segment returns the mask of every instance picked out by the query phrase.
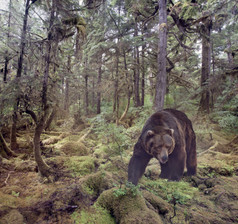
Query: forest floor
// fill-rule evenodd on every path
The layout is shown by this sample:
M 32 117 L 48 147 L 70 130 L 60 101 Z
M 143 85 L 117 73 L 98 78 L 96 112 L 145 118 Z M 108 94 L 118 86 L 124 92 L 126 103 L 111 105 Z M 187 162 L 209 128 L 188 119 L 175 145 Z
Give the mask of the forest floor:
M 205 121 L 195 121 L 194 126 L 197 137 L 198 169 L 198 176 L 184 177 L 180 182 L 173 182 L 157 178 L 160 172 L 159 163 L 154 158 L 150 163 L 138 187 L 125 185 L 127 177 L 127 166 L 133 150 L 133 146 L 121 152 L 118 143 L 119 153 L 114 150 L 108 139 L 99 137 L 92 127 L 86 126 L 81 130 L 69 132 L 67 127 L 63 125 L 59 126 L 53 131 L 42 134 L 42 143 L 43 157 L 47 164 L 58 173 L 57 178 L 53 181 L 42 178 L 38 174 L 32 151 L 32 141 L 33 133 L 26 131 L 19 132 L 18 142 L 19 146 L 19 156 L 10 160 L 2 159 L 0 163 L 0 224 L 33 224 L 60 223 L 65 224 L 78 223 L 82 224 L 139 223 L 155 224 L 159 223 L 221 224 L 238 223 L 238 140 L 236 136 L 222 132 L 215 124 L 209 124 Z M 134 133 L 133 128 L 126 134 L 134 145 L 139 135 L 139 132 Z

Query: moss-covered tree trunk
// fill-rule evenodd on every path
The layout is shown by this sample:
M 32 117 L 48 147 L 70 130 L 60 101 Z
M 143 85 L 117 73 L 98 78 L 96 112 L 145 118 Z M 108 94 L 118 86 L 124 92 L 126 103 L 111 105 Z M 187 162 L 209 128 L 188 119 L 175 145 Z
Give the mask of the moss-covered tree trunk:
M 57 104 L 52 111 L 49 117 L 46 122 L 45 128 L 43 129 L 48 130 L 49 129 L 52 122 L 56 115 L 57 111 Z
M 98 69 L 97 85 L 97 114 L 100 114 L 101 112 L 101 87 L 102 71 L 102 59 L 100 54 L 99 68 Z
M 48 88 L 48 84 L 50 68 L 51 58 L 52 45 L 53 37 L 51 31 L 52 25 L 53 27 L 56 11 L 56 0 L 52 0 L 52 2 L 50 18 L 47 42 L 46 45 L 45 68 L 42 86 L 42 114 L 36 125 L 33 141 L 34 145 L 34 152 L 35 160 L 38 166 L 39 171 L 43 177 L 47 177 L 48 178 L 52 172 L 51 171 L 50 167 L 45 163 L 41 156 L 40 139 L 43 130 L 44 130 L 46 123 L 46 121 L 49 115 L 48 94 L 47 95 Z
M 0 157 L 7 158 L 14 156 L 16 156 L 16 155 L 7 145 L 3 137 L 1 131 L 0 134 Z
M 140 47 L 136 46 L 134 48 L 134 81 L 134 97 L 135 107 L 139 107 L 141 103 L 140 102 L 140 69 L 139 52 L 139 48 Z M 138 27 L 137 18 L 135 18 L 134 36 L 136 39 L 138 36 Z
M 43 177 L 49 177 L 51 173 L 50 171 L 50 167 L 46 164 L 42 158 L 41 153 L 40 143 L 40 139 L 42 132 L 44 129 L 45 123 L 47 116 L 47 111 L 39 121 L 36 126 L 33 140 L 34 148 L 34 155 L 36 163 L 37 163 L 38 169 L 40 173 Z
M 211 31 L 212 23 L 211 16 L 207 16 L 207 17 L 204 21 L 201 27 L 202 43 L 202 61 L 201 80 L 201 84 L 202 92 L 200 102 L 200 106 L 199 110 L 205 112 L 209 113 L 210 109 L 210 97 L 209 80 L 210 76 L 211 60 Z M 209 12 L 205 12 L 204 15 L 209 14 Z
M 10 146 L 11 150 L 16 151 L 18 147 L 16 135 L 17 131 L 17 114 L 15 111 L 12 116 L 12 123 L 11 127 L 10 140 Z M 15 110 L 17 110 L 16 107 Z
M 126 54 L 125 50 L 123 50 L 124 62 L 124 68 L 126 76 L 125 79 L 126 77 L 127 87 L 127 104 L 125 109 L 119 120 L 120 123 L 123 119 L 125 119 L 126 116 L 130 106 L 131 94 L 131 83 L 129 79 L 128 71 L 127 67 Z

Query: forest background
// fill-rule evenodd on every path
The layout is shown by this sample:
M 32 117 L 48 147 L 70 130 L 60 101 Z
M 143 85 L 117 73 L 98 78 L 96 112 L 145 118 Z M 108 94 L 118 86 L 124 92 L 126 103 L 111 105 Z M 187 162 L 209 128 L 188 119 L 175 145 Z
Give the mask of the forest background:
M 61 131 L 79 132 L 87 130 L 80 138 L 82 142 L 88 135 L 92 134 L 102 139 L 120 155 L 132 146 L 145 121 L 153 111 L 167 107 L 182 110 L 194 121 L 201 121 L 199 128 L 205 127 L 201 132 L 208 134 L 212 141 L 212 130 L 213 124 L 224 135 L 236 136 L 238 131 L 238 23 L 238 3 L 234 0 L 197 0 L 167 1 L 139 0 L 133 1 L 99 0 L 76 1 L 72 0 L 17 0 L 1 1 L 0 18 L 0 153 L 1 162 L 25 152 L 21 145 L 21 131 L 28 131 L 27 141 L 32 144 L 28 153 L 34 155 L 39 171 L 43 177 L 60 176 L 42 159 L 43 141 L 46 133 Z

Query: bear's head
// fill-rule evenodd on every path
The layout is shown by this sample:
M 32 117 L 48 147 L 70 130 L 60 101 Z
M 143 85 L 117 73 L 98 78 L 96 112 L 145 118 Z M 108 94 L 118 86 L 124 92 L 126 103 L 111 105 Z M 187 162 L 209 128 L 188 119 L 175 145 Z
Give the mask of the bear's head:
M 147 130 L 145 134 L 144 142 L 145 144 L 145 148 L 146 152 L 154 157 L 159 160 L 160 163 L 165 164 L 168 160 L 168 156 L 173 152 L 175 145 L 175 141 L 173 136 L 174 130 L 172 129 L 164 129 L 158 133 L 153 130 Z

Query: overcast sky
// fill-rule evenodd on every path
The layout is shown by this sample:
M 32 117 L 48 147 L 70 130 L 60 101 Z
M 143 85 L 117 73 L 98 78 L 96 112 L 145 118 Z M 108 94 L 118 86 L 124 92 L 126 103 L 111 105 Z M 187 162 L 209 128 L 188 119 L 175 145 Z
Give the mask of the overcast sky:
M 8 6 L 9 0 L 0 0 L 0 9 L 7 10 L 8 8 Z

